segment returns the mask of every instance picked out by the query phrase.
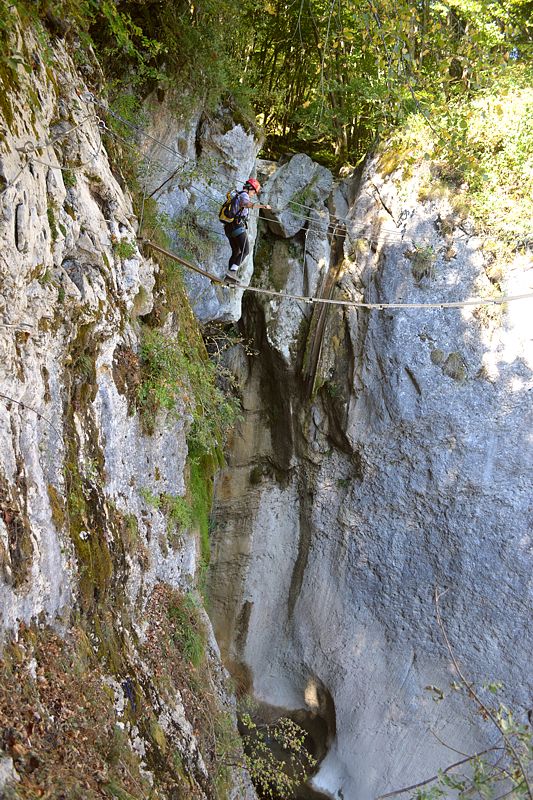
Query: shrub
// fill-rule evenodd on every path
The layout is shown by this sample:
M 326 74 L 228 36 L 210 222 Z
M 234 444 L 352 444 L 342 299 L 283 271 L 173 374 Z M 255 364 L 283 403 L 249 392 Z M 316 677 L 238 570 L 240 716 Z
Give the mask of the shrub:
M 121 260 L 125 260 L 130 259 L 134 257 L 137 251 L 135 243 L 125 239 L 113 241 L 113 250 L 116 256 Z
M 420 245 L 414 244 L 414 249 L 405 252 L 406 257 L 410 259 L 412 266 L 412 272 L 416 281 L 419 282 L 425 277 L 434 278 L 434 268 L 436 257 L 433 247 L 429 245 Z
M 138 392 L 139 407 L 147 432 L 153 432 L 158 411 L 163 409 L 175 415 L 179 405 L 183 404 L 185 412 L 191 414 L 192 422 L 188 437 L 189 446 L 199 451 L 210 452 L 214 450 L 235 422 L 238 414 L 238 402 L 236 398 L 225 396 L 217 384 L 217 371 L 215 365 L 207 358 L 207 354 L 201 355 L 191 342 L 185 340 L 184 336 L 165 336 L 161 331 L 144 327 L 142 334 L 140 351 L 142 380 Z
M 531 66 L 517 63 L 507 67 L 487 90 L 471 97 L 449 102 L 445 110 L 434 115 L 431 126 L 420 114 L 411 116 L 404 127 L 395 133 L 388 145 L 390 150 L 406 149 L 421 162 L 425 160 L 432 164 L 431 186 L 422 186 L 420 200 L 446 195 L 458 216 L 468 215 L 476 221 L 478 229 L 498 240 L 519 246 L 529 233 L 533 214 L 533 172 L 530 155 L 533 147 L 533 96 Z
M 199 606 L 193 594 L 189 593 L 181 597 L 175 592 L 173 604 L 168 607 L 168 617 L 172 626 L 171 631 L 172 639 L 179 648 L 185 659 L 190 662 L 195 668 L 199 667 L 205 657 L 206 635 L 205 628 L 199 612 Z
M 260 725 L 253 721 L 249 714 L 243 714 L 240 719 L 241 732 L 245 754 L 245 763 L 254 784 L 262 797 L 293 797 L 295 789 L 305 782 L 316 765 L 316 761 L 305 747 L 307 734 L 299 725 L 289 718 L 283 717 L 268 725 Z

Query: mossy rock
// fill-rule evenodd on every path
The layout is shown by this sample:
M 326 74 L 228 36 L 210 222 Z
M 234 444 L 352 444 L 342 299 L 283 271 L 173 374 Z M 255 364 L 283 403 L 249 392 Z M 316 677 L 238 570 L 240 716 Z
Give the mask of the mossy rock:
M 378 163 L 378 172 L 384 177 L 388 177 L 400 167 L 406 156 L 406 149 L 394 149 L 390 147 L 380 155 Z
M 467 377 L 467 370 L 466 365 L 462 356 L 459 352 L 451 352 L 442 365 L 442 369 L 445 375 L 461 383 L 465 381 Z
M 275 243 L 272 253 L 272 257 L 270 265 L 269 275 L 271 280 L 271 284 L 276 291 L 282 291 L 286 288 L 291 266 L 291 260 L 294 256 L 291 253 L 290 246 L 285 241 L 281 240 Z
M 63 500 L 57 489 L 52 484 L 48 484 L 47 489 L 51 509 L 52 517 L 55 526 L 58 531 L 62 530 L 65 524 L 66 520 L 65 508 Z
M 440 349 L 437 348 L 432 350 L 430 356 L 432 363 L 437 364 L 435 365 L 440 365 L 444 362 L 446 357 L 444 352 Z
M 157 722 L 153 721 L 150 730 L 151 736 L 154 742 L 157 746 L 162 752 L 166 752 L 167 748 L 167 741 L 166 736 L 161 726 Z

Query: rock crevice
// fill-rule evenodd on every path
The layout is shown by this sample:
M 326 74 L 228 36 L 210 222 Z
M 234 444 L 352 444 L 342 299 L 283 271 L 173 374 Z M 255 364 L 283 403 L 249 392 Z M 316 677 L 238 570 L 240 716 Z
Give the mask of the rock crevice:
M 243 325 L 258 352 L 243 388 L 245 415 L 216 492 L 213 565 L 211 573 L 212 616 L 224 657 L 246 676 L 260 702 L 295 710 L 307 708 L 305 686 L 317 675 L 336 708 L 336 732 L 312 785 L 332 797 L 362 800 L 428 776 L 447 760 L 440 744 L 426 735 L 430 727 L 462 750 L 482 746 L 487 733 L 473 724 L 457 696 L 434 704 L 424 687 L 451 683 L 449 658 L 435 618 L 435 588 L 445 589 L 441 610 L 452 645 L 472 679 L 480 682 L 504 676 L 511 704 L 527 709 L 531 687 L 524 679 L 531 647 L 527 617 L 530 589 L 532 512 L 526 489 L 533 462 L 528 435 L 532 420 L 528 395 L 533 385 L 533 356 L 524 307 L 516 303 L 497 321 L 471 309 L 329 309 L 317 326 L 319 310 L 267 298 L 248 300 Z M 454 216 L 447 200 L 419 201 L 417 187 L 427 167 L 421 162 L 409 185 L 379 175 L 378 160 L 369 159 L 362 173 L 331 193 L 330 208 L 345 217 L 344 244 L 332 247 L 329 220 L 321 220 L 322 197 L 310 200 L 309 221 L 293 220 L 287 209 L 259 235 L 256 263 L 259 281 L 278 281 L 277 289 L 303 286 L 306 264 L 320 264 L 309 292 L 314 294 L 335 268 L 332 296 L 370 302 L 433 302 L 464 299 L 490 289 L 481 240 L 449 222 Z M 265 193 L 274 208 L 290 208 L 290 195 L 313 181 L 314 172 L 296 157 L 266 181 Z M 505 291 L 511 294 L 533 271 L 530 257 L 518 255 L 505 266 Z M 282 481 L 263 465 L 282 461 L 291 468 Z M 309 231 L 318 260 L 301 246 L 303 224 Z M 233 576 L 229 593 L 223 585 L 223 575 Z

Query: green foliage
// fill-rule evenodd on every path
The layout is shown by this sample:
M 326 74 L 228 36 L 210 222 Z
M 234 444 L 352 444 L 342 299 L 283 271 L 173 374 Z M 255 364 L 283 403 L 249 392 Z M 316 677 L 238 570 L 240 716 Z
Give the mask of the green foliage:
M 238 415 L 238 401 L 232 397 L 227 397 L 216 383 L 216 367 L 196 345 L 185 339 L 185 335 L 165 336 L 158 330 L 145 327 L 142 333 L 140 353 L 142 380 L 138 392 L 139 407 L 147 430 L 153 431 L 158 411 L 162 408 L 172 415 L 178 413 L 178 407 L 183 404 L 186 412 L 193 416 L 188 438 L 190 447 L 198 451 L 212 452 L 232 427 Z
M 192 593 L 188 593 L 168 608 L 168 615 L 171 626 L 171 636 L 186 660 L 190 662 L 195 668 L 199 667 L 205 657 L 206 637 L 205 627 L 200 614 L 198 601 Z
M 461 101 L 451 101 L 446 110 L 434 116 L 430 125 L 421 114 L 412 115 L 405 126 L 396 133 L 387 146 L 387 153 L 410 153 L 403 160 L 404 171 L 408 162 L 427 163 L 430 167 L 426 185 L 420 189 L 420 200 L 447 197 L 456 215 L 464 218 L 467 214 L 475 220 L 478 230 L 494 238 L 487 244 L 499 260 L 509 258 L 513 250 L 522 246 L 530 238 L 533 213 L 533 168 L 531 157 L 533 150 L 533 70 L 520 64 L 508 65 L 490 88 Z M 417 258 L 424 254 L 419 251 L 413 255 Z M 504 273 L 498 266 L 500 277 Z
M 126 89 L 118 92 L 113 99 L 111 106 L 111 114 L 109 119 L 110 127 L 121 137 L 125 139 L 133 145 L 135 143 L 134 136 L 133 126 L 145 125 L 147 121 L 146 115 L 142 112 L 140 98 L 130 90 Z M 134 154 L 136 166 L 138 166 L 139 162 L 136 157 L 138 153 Z
M 53 274 L 50 268 L 46 268 L 44 272 L 39 276 L 38 280 L 41 286 L 45 287 L 53 283 Z
M 137 250 L 135 243 L 125 239 L 113 241 L 113 250 L 118 259 L 125 260 L 132 258 L 136 254 Z
M 77 182 L 76 173 L 69 169 L 65 169 L 63 172 L 63 180 L 65 188 L 71 188 L 76 185 Z
M 161 500 L 162 507 L 167 514 L 170 525 L 176 528 L 183 529 L 190 527 L 193 518 L 191 508 L 187 501 L 183 498 L 175 495 L 163 494 Z
M 146 503 L 153 508 L 162 512 L 166 516 L 167 522 L 167 532 L 171 542 L 175 542 L 175 535 L 190 528 L 194 519 L 194 513 L 189 502 L 184 498 L 177 495 L 173 495 L 166 493 L 154 494 L 151 490 L 146 487 L 142 487 L 139 491 L 139 493 Z
M 47 216 L 52 242 L 56 241 L 58 237 L 58 230 L 55 215 L 55 209 L 53 205 L 49 204 L 47 207 Z
M 131 794 L 125 790 L 116 782 L 112 781 L 104 787 L 109 796 L 118 800 L 137 800 L 137 797 Z
M 490 86 L 506 68 L 526 64 L 531 47 L 527 0 L 499 4 L 477 0 L 454 0 L 452 7 L 436 3 L 412 3 L 407 0 L 341 0 L 335 7 L 325 0 L 304 0 L 296 4 L 269 0 L 259 14 L 254 0 L 243 0 L 232 20 L 232 37 L 227 37 L 227 19 L 216 0 L 204 0 L 192 5 L 184 0 L 168 3 L 151 0 L 20 0 L 0 9 L 0 36 L 6 44 L 14 28 L 13 6 L 24 19 L 38 23 L 40 17 L 52 31 L 94 47 L 108 74 L 113 109 L 127 115 L 151 89 L 179 89 L 181 115 L 199 105 L 212 113 L 223 101 L 245 125 L 251 125 L 250 99 L 269 136 L 269 149 L 275 152 L 302 142 L 310 153 L 329 163 L 363 155 L 377 135 L 387 132 L 413 112 L 420 112 L 433 124 L 435 113 Z M 28 55 L 4 48 L 0 78 L 5 85 L 19 81 L 21 70 L 32 71 Z M 456 143 L 462 142 L 459 128 Z
M 240 719 L 241 731 L 245 754 L 245 763 L 254 784 L 263 798 L 289 798 L 294 796 L 294 791 L 305 782 L 316 765 L 316 761 L 305 747 L 306 733 L 300 726 L 289 718 L 283 717 L 269 725 L 258 725 L 249 714 L 243 714 Z
M 200 552 L 202 563 L 208 565 L 210 558 L 209 531 L 210 527 L 209 523 L 213 491 L 213 475 L 217 466 L 215 461 L 210 454 L 190 452 L 189 457 L 189 470 L 188 493 L 191 500 L 193 520 L 199 528 L 200 536 Z
M 138 490 L 140 495 L 148 505 L 157 510 L 159 509 L 161 504 L 160 495 L 153 494 L 150 489 L 146 487 L 142 487 Z
M 481 3 L 474 0 L 456 0 L 451 8 L 435 3 L 411 3 L 406 0 L 381 0 L 371 3 L 366 0 L 343 0 L 334 6 L 324 0 L 307 0 L 294 4 L 273 0 L 266 5 L 267 14 L 257 15 L 254 2 L 243 3 L 243 15 L 255 36 L 253 44 L 245 43 L 247 81 L 254 87 L 256 108 L 270 135 L 270 144 L 274 150 L 289 138 L 293 147 L 304 141 L 311 152 L 325 142 L 333 144 L 338 160 L 363 154 L 376 134 L 389 131 L 410 113 L 417 110 L 432 119 L 435 108 L 443 108 L 451 98 L 466 95 L 493 81 L 495 75 L 509 60 L 509 54 L 515 46 L 524 57 L 528 46 L 528 6 L 525 0 L 510 4 Z
M 222 97 L 238 96 L 242 109 L 248 104 L 246 88 L 239 83 L 240 74 L 232 58 L 231 41 L 226 34 L 226 16 L 220 14 L 220 5 L 214 0 L 204 0 L 199 4 L 191 5 L 184 0 L 170 3 L 153 0 L 54 0 L 14 0 L 13 3 L 0 5 L 0 38 L 4 43 L 14 30 L 16 19 L 13 9 L 17 10 L 24 23 L 30 21 L 35 25 L 42 20 L 54 35 L 77 39 L 76 57 L 82 58 L 79 45 L 93 48 L 112 82 L 110 86 L 114 97 L 119 98 L 126 87 L 143 96 L 156 85 L 162 88 L 174 87 L 181 90 L 182 104 L 181 113 L 201 100 L 206 108 L 214 110 Z M 13 54 L 9 54 L 2 60 L 16 72 L 19 63 Z M 248 120 L 254 116 L 248 111 Z
M 94 374 L 94 361 L 88 353 L 81 352 L 75 361 L 73 367 L 77 374 L 87 380 Z
M 142 331 L 140 352 L 142 380 L 138 390 L 138 400 L 141 414 L 147 429 L 152 432 L 155 425 L 155 416 L 160 409 L 173 412 L 183 391 L 187 388 L 186 377 L 187 371 L 184 357 L 175 338 L 166 337 L 158 330 L 145 327 Z
M 215 715 L 214 726 L 217 769 L 215 779 L 219 797 L 225 799 L 228 795 L 228 791 L 232 785 L 230 767 L 243 762 L 242 743 L 231 714 L 222 712 Z

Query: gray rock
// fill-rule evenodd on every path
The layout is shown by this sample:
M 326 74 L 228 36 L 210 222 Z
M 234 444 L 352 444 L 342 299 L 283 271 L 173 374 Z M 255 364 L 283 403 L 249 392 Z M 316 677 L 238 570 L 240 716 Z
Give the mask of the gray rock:
M 20 777 L 17 772 L 14 766 L 13 759 L 4 755 L 3 757 L 0 757 L 0 790 L 4 790 L 20 781 Z
M 264 186 L 264 195 L 266 202 L 272 206 L 272 211 L 265 212 L 270 230 L 276 235 L 287 238 L 294 236 L 306 225 L 313 209 L 323 210 L 332 187 L 333 177 L 329 170 L 315 163 L 306 154 L 296 154 L 287 163 L 278 168 Z
M 319 681 L 335 706 L 335 736 L 312 784 L 332 797 L 365 800 L 429 777 L 449 761 L 449 753 L 429 731 L 462 752 L 474 752 L 493 740 L 493 734 L 448 687 L 455 676 L 436 617 L 435 590 L 442 590 L 441 612 L 454 652 L 469 677 L 476 682 L 502 678 L 506 686 L 505 701 L 521 713 L 531 707 L 531 534 L 533 523 L 531 514 L 533 350 L 529 301 L 511 302 L 505 312 L 490 308 L 366 310 L 328 310 L 312 397 L 296 371 L 309 349 L 306 318 L 299 340 L 293 334 L 294 305 L 260 300 L 243 323 L 261 351 L 243 382 L 245 417 L 218 485 L 210 586 L 214 625 L 223 656 L 239 675 L 247 675 L 257 699 L 278 708 L 309 710 L 310 689 Z M 349 207 L 340 291 L 344 299 L 410 303 L 454 301 L 491 293 L 481 242 L 457 229 L 442 231 L 437 221 L 454 215 L 446 200 L 418 202 L 417 182 L 423 178 L 423 165 L 406 187 L 379 176 L 369 160 L 355 205 Z M 532 291 L 533 265 L 529 256 L 517 256 L 507 269 L 503 285 L 506 295 Z M 286 240 L 270 240 L 275 279 L 285 276 L 281 289 L 296 287 L 290 259 L 277 265 Z M 429 247 L 435 258 L 431 274 L 415 277 L 406 250 Z M 425 686 L 440 686 L 448 697 L 438 704 Z M 458 255 L 451 261 L 445 258 L 451 239 Z
M 64 633 L 78 612 L 83 581 L 89 567 L 76 545 L 99 536 L 99 546 L 114 552 L 114 581 L 121 580 L 121 609 L 117 611 L 117 634 L 129 642 L 127 656 L 138 677 L 150 681 L 139 644 L 146 635 L 145 608 L 155 586 L 162 583 L 185 592 L 194 586 L 200 558 L 199 532 L 193 524 L 170 542 L 167 518 L 151 499 L 162 494 L 184 496 L 190 414 L 184 402 L 164 417 L 152 436 L 147 436 L 134 403 L 139 382 L 139 317 L 151 311 L 157 265 L 136 248 L 136 225 L 131 199 L 115 181 L 91 104 L 79 98 L 80 78 L 61 42 L 56 42 L 47 72 L 26 77 L 41 102 L 30 118 L 23 90 L 13 95 L 14 123 L 2 140 L 2 209 L 0 219 L 0 485 L 0 642 L 17 636 L 20 624 L 44 624 Z M 177 689 L 162 696 L 153 682 L 152 712 L 189 775 L 206 776 L 198 738 Z M 18 777 L 11 758 L 0 758 L 0 795 Z M 121 724 L 141 760 L 148 746 L 137 727 Z M 211 641 L 209 660 L 221 693 L 226 676 Z M 25 166 L 25 154 L 18 148 L 19 140 L 31 142 L 39 152 L 39 161 Z M 51 146 L 53 120 L 69 121 L 54 127 L 54 135 L 76 128 Z M 249 800 L 255 796 L 245 775 L 241 796 Z M 39 47 L 29 28 L 25 33 L 25 48 Z M 75 178 L 65 183 L 66 171 L 59 168 L 71 165 Z M 120 684 L 109 677 L 109 686 L 122 691 Z M 235 716 L 235 708 L 227 698 L 228 713 Z M 121 250 L 118 243 L 127 242 L 132 246 Z M 35 678 L 35 664 L 26 679 Z M 100 612 L 95 592 L 95 614 Z M 132 625 L 121 625 L 128 616 Z
M 173 249 L 188 261 L 217 277 L 225 277 L 231 249 L 217 214 L 228 192 L 235 188 L 240 189 L 247 178 L 253 174 L 255 159 L 259 144 L 253 134 L 234 122 L 229 112 L 221 109 L 218 115 L 205 120 L 199 112 L 186 124 L 176 127 L 175 100 L 170 92 L 165 102 L 157 106 L 157 113 L 153 113 L 154 98 L 148 100 L 147 132 L 152 137 L 146 151 L 147 162 L 159 165 L 154 177 L 149 177 L 148 186 L 155 195 L 160 209 L 169 219 Z M 184 279 L 195 314 L 202 323 L 210 320 L 235 321 L 241 316 L 242 290 L 223 288 L 214 284 L 207 278 L 184 267 Z M 256 212 L 252 212 L 248 231 L 250 255 L 239 270 L 239 281 L 248 286 L 253 272 L 253 254 L 256 232 Z

